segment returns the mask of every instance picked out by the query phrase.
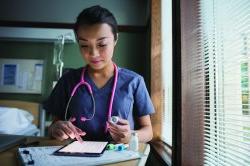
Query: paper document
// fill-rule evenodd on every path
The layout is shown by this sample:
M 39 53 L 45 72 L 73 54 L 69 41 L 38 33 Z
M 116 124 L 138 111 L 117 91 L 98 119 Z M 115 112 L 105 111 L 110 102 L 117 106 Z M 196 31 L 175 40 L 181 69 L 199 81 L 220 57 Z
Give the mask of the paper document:
M 20 148 L 18 149 L 18 153 L 22 161 L 23 166 L 24 165 L 28 165 L 28 163 L 32 160 L 34 161 L 34 165 L 37 166 L 43 166 L 47 165 L 52 166 L 70 166 L 75 165 L 73 166 L 92 165 L 101 165 L 119 162 L 129 160 L 140 158 L 144 156 L 144 155 L 138 152 L 136 152 L 128 150 L 120 151 L 106 150 L 102 156 L 98 157 L 80 157 L 62 156 L 58 156 L 52 155 L 55 151 L 62 147 L 63 146 L 48 146 L 46 147 L 36 147 Z M 28 152 L 30 154 L 27 154 L 27 150 Z

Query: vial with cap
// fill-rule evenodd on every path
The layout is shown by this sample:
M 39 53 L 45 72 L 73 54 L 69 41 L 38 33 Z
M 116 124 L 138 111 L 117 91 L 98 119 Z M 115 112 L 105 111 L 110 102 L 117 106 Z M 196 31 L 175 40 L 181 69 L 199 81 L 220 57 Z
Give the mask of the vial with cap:
M 129 143 L 129 149 L 133 151 L 138 151 L 139 147 L 139 141 L 138 134 L 136 132 L 132 132 L 131 135 L 131 137 Z

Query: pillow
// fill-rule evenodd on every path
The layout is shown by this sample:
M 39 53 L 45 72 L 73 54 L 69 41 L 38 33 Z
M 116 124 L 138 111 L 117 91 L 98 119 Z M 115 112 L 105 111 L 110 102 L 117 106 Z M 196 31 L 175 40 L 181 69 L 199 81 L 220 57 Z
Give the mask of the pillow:
M 31 125 L 34 118 L 32 114 L 24 110 L 16 108 L 6 107 L 1 107 L 0 105 L 0 134 L 14 134 L 26 128 L 30 125 Z

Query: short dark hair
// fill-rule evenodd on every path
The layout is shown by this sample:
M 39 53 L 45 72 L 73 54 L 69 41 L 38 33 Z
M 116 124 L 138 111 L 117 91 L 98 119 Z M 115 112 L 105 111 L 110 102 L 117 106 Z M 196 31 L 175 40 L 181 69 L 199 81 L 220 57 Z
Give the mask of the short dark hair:
M 75 24 L 74 27 L 75 34 L 77 34 L 77 31 L 80 26 L 87 25 L 92 25 L 100 23 L 105 23 L 111 26 L 112 32 L 114 36 L 114 39 L 117 40 L 117 36 L 118 28 L 117 22 L 114 16 L 109 10 L 98 5 L 97 5 L 95 6 L 94 6 L 84 9 L 78 16 Z

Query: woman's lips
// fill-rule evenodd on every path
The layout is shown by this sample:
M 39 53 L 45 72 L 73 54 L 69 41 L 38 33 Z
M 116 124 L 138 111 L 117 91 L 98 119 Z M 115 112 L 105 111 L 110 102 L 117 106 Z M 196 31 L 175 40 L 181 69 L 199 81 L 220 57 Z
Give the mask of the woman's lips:
M 91 63 L 95 64 L 99 64 L 97 63 L 101 62 L 101 60 L 93 60 L 95 61 L 91 61 Z

